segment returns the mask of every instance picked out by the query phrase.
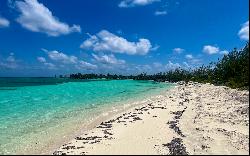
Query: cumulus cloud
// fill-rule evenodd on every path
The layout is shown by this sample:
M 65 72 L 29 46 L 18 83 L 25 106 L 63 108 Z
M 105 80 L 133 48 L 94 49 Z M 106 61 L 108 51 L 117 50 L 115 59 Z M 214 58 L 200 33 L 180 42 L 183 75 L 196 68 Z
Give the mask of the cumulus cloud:
M 83 69 L 90 70 L 97 69 L 97 66 L 87 62 L 81 60 L 80 62 L 79 60 L 79 62 L 75 67 L 79 69 Z
M 184 67 L 183 65 L 179 63 L 175 63 L 171 61 L 168 61 L 168 63 L 163 64 L 159 62 L 155 62 L 152 64 L 152 68 L 150 69 L 152 69 L 151 73 L 155 73 L 168 71 L 173 70 Z
M 162 68 L 164 66 L 162 64 L 158 62 L 154 62 L 153 65 L 153 67 L 158 68 Z
M 118 6 L 122 8 L 126 8 L 139 6 L 143 6 L 151 4 L 155 2 L 160 2 L 160 0 L 122 0 L 119 4 Z
M 25 28 L 31 31 L 45 33 L 50 36 L 56 36 L 69 34 L 75 32 L 81 32 L 81 29 L 79 25 L 74 25 L 70 27 L 69 25 L 60 21 L 59 20 L 59 19 L 54 16 L 53 15 L 51 11 L 41 3 L 40 3 L 36 0 L 27 0 L 23 1 L 16 1 L 15 3 L 17 10 L 21 13 L 19 17 L 15 20 L 19 23 Z
M 215 54 L 216 54 L 220 51 L 219 47 L 217 47 L 209 45 L 205 45 L 203 48 L 203 52 L 210 55 Z
M 37 57 L 37 60 L 41 63 L 46 67 L 49 69 L 53 70 L 57 69 L 56 65 L 52 63 L 47 62 L 47 60 L 43 57 Z
M 190 60 L 187 62 L 185 61 L 181 63 L 169 61 L 167 62 L 169 63 L 163 64 L 159 62 L 156 62 L 152 64 L 151 73 L 154 73 L 163 72 L 179 69 L 191 70 L 190 69 L 194 68 L 194 64 L 190 62 L 192 61 Z M 189 62 L 191 63 L 188 63 Z
M 10 53 L 8 57 L 3 59 L 4 60 L 0 60 L 0 70 L 1 68 L 8 69 L 15 69 L 19 67 L 18 62 L 15 57 L 14 53 Z
M 169 61 L 167 65 L 164 67 L 168 70 L 174 70 L 181 67 L 182 66 L 178 63 L 174 63 L 170 61 Z
M 238 36 L 241 38 L 239 39 L 245 40 L 249 40 L 249 21 L 246 21 L 248 22 L 244 23 L 242 27 L 238 33 Z
M 227 55 L 229 52 L 227 50 L 223 50 L 221 51 L 219 47 L 211 46 L 212 45 L 207 45 L 203 47 L 203 52 L 210 55 L 217 54 Z
M 188 69 L 192 68 L 192 66 L 188 64 L 188 63 L 184 61 L 183 64 L 184 66 L 183 67 L 184 69 Z
M 14 53 L 9 53 L 11 54 L 7 57 L 6 61 L 9 62 L 15 62 L 16 60 L 14 56 Z
M 191 54 L 187 54 L 186 56 L 185 54 L 185 57 L 190 64 L 196 65 L 201 63 L 203 61 L 199 58 L 195 57 Z
M 222 50 L 224 51 L 220 51 L 220 54 L 224 55 L 228 55 L 230 53 L 226 50 Z
M 0 28 L 7 27 L 9 27 L 10 23 L 8 20 L 2 17 L 0 17 Z
M 44 65 L 49 69 L 53 69 L 51 70 L 57 69 L 56 65 L 55 65 L 52 63 L 44 62 Z
M 88 70 L 97 69 L 97 65 L 92 64 L 79 59 L 78 57 L 72 55 L 70 56 L 62 52 L 59 52 L 55 50 L 51 51 L 45 50 L 47 49 L 42 49 L 48 56 L 49 59 L 53 61 L 60 67 L 64 67 L 64 65 L 67 65 L 67 67 L 74 67 L 78 69 L 83 69 Z M 50 67 L 52 69 L 56 69 L 56 65 L 52 64 L 53 63 L 48 63 L 44 57 L 38 57 L 37 60 L 42 63 L 48 67 Z
M 147 64 L 143 65 L 140 65 L 136 64 L 138 65 L 133 65 L 132 68 L 133 72 L 137 74 L 139 74 L 143 72 L 147 73 L 151 73 L 152 71 L 152 67 L 151 66 Z M 129 66 L 130 68 L 132 67 L 130 66 Z
M 131 55 L 146 55 L 151 49 L 152 51 L 152 46 L 149 40 L 147 39 L 142 38 L 137 42 L 132 42 L 128 41 L 124 38 L 117 36 L 111 33 L 106 30 L 103 30 L 101 31 L 95 35 L 90 36 L 88 39 L 83 42 L 80 46 L 83 49 L 90 49 L 94 51 L 107 51 L 117 53 L 123 53 Z
M 194 57 L 190 54 L 188 54 L 184 56 L 186 57 L 184 58 L 189 59 L 193 59 Z
M 97 61 L 104 64 L 108 64 L 119 65 L 127 63 L 125 61 L 125 60 L 118 59 L 112 54 L 108 55 L 104 55 L 98 56 L 94 54 L 92 54 L 92 55 L 96 61 Z
M 188 70 L 192 68 L 193 68 L 193 66 L 186 62 L 181 63 L 170 61 L 166 62 L 168 63 L 155 62 L 151 64 L 143 64 L 145 65 L 139 64 L 126 64 L 126 66 L 122 66 L 125 68 L 122 68 L 122 72 L 128 73 L 129 74 L 133 73 L 134 74 L 139 74 L 143 72 L 147 73 L 148 74 L 153 74 L 161 72 L 164 72 L 181 68 L 184 69 Z
M 47 60 L 43 57 L 37 57 L 37 60 L 42 63 L 45 63 L 46 61 Z
M 155 13 L 154 13 L 156 16 L 165 15 L 167 14 L 167 11 L 155 11 Z
M 185 50 L 181 48 L 174 48 L 173 51 L 175 53 L 180 54 L 184 52 Z
M 55 50 L 54 51 L 50 51 L 46 52 L 48 53 L 48 56 L 51 60 L 56 61 L 63 62 L 61 63 L 68 64 L 76 64 L 78 60 L 77 57 L 73 56 L 69 56 L 61 52 L 59 52 Z

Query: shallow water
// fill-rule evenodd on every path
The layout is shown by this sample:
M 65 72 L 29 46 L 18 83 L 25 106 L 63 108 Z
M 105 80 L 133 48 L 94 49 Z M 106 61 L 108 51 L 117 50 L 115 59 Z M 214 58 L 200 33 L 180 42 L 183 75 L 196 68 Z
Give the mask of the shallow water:
M 41 151 L 42 148 L 48 148 L 51 144 L 55 144 L 62 140 L 88 122 L 108 110 L 117 106 L 136 100 L 141 100 L 150 95 L 156 94 L 173 86 L 172 84 L 162 83 L 158 83 L 151 81 L 117 80 L 78 80 L 47 78 L 0 78 L 0 154 L 14 154 L 33 153 L 33 151 Z

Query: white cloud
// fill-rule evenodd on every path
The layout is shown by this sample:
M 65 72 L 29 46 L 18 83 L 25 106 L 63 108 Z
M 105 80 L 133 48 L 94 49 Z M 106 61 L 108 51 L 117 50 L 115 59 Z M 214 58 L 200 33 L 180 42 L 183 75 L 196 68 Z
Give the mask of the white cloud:
M 11 54 L 7 57 L 6 61 L 9 62 L 16 62 L 16 60 L 14 56 L 14 53 L 9 53 Z
M 152 67 L 150 65 L 144 64 L 146 65 L 134 65 L 131 67 L 132 66 L 128 67 L 133 69 L 131 70 L 135 70 L 133 71 L 138 74 L 143 72 L 150 73 L 152 72 Z
M 51 11 L 41 3 L 40 3 L 36 0 L 27 0 L 23 1 L 16 1 L 15 3 L 17 8 L 20 12 L 21 13 L 19 17 L 17 18 L 17 22 L 19 23 L 25 28 L 31 31 L 36 32 L 40 32 L 45 33 L 50 36 L 55 36 L 64 35 L 75 32 L 81 32 L 81 29 L 79 25 L 74 25 L 71 27 L 67 24 L 59 21 L 59 19 L 53 16 Z
M 119 4 L 118 6 L 122 8 L 125 8 L 139 6 L 143 6 L 151 4 L 155 2 L 160 2 L 160 0 L 122 0 Z
M 155 11 L 155 14 L 156 16 L 165 15 L 167 14 L 167 11 Z
M 216 54 L 220 51 L 219 47 L 217 47 L 209 45 L 205 45 L 203 48 L 203 52 L 209 54 L 209 55 Z
M 186 56 L 185 54 L 186 59 L 193 59 L 194 58 L 191 54 L 187 54 Z
M 192 68 L 192 66 L 188 64 L 188 63 L 184 61 L 183 64 L 184 65 L 183 68 L 188 70 L 188 69 Z
M 79 64 L 75 66 L 77 67 L 75 68 L 81 69 L 92 70 L 97 68 L 97 66 L 87 62 L 83 61 L 79 61 Z
M 154 62 L 153 65 L 155 68 L 162 68 L 164 66 L 162 64 L 158 62 Z
M 219 47 L 211 46 L 212 45 L 207 45 L 203 47 L 203 52 L 210 55 L 216 54 L 220 53 L 218 54 L 227 55 L 229 52 L 227 50 L 223 50 L 221 51 Z
M 224 51 L 220 51 L 220 54 L 224 55 L 228 55 L 230 53 L 226 50 L 222 50 Z
M 238 36 L 241 38 L 239 39 L 245 40 L 249 40 L 249 21 L 246 21 L 248 22 L 244 23 L 242 27 L 238 33 Z
M 115 35 L 111 33 L 106 30 L 103 30 L 96 34 L 97 35 L 90 36 L 90 38 L 84 41 L 80 46 L 81 48 L 86 49 L 91 49 L 95 51 L 107 51 L 117 53 L 123 53 L 131 55 L 145 55 L 151 50 L 152 46 L 149 40 L 147 39 L 142 38 L 137 42 L 130 42 L 126 40 L 127 39 Z
M 188 63 L 195 65 L 199 64 L 203 61 L 202 60 L 196 57 L 195 58 L 192 54 L 189 54 L 185 55 L 185 57 L 188 61 Z
M 125 60 L 117 59 L 113 54 L 107 55 L 98 56 L 94 54 L 92 54 L 92 55 L 96 61 L 97 61 L 104 64 L 111 64 L 115 65 L 124 64 L 126 63 Z
M 174 70 L 181 67 L 182 66 L 178 63 L 174 63 L 170 61 L 169 61 L 167 65 L 164 67 L 168 70 Z
M 161 46 L 157 45 L 155 46 L 149 50 L 153 51 L 157 51 L 160 47 Z
M 7 0 L 7 6 L 12 9 L 16 8 L 15 7 L 15 3 L 14 0 Z
M 52 64 L 53 63 L 44 62 L 44 64 L 48 69 L 52 69 L 53 70 L 57 69 L 56 65 Z
M 180 54 L 184 52 L 185 50 L 181 48 L 174 48 L 173 51 L 175 53 Z
M 194 59 L 189 60 L 190 63 L 194 65 L 197 65 L 202 63 L 202 60 L 197 58 L 192 58 Z
M 2 62 L 0 59 L 0 70 L 1 68 L 8 69 L 15 69 L 19 67 L 18 62 L 15 58 L 14 53 L 10 53 L 8 57 L 7 58 L 2 60 Z
M 45 63 L 46 61 L 47 60 L 43 57 L 37 57 L 37 60 L 42 63 Z
M 55 50 L 53 51 L 48 51 L 47 53 L 49 58 L 54 61 L 58 61 L 63 63 L 66 64 L 76 64 L 78 60 L 78 58 L 74 56 L 69 56 L 63 53 L 59 52 Z
M 186 62 L 180 63 L 176 62 L 168 61 L 168 63 L 164 64 L 160 62 L 155 62 L 151 64 L 139 65 L 141 64 L 126 64 L 123 69 L 122 72 L 128 72 L 128 74 L 134 73 L 135 74 L 139 74 L 143 72 L 145 72 L 149 74 L 153 74 L 161 72 L 164 72 L 177 69 L 179 68 L 188 70 L 193 68 L 193 66 Z
M 84 69 L 87 70 L 97 69 L 97 66 L 88 62 L 86 62 L 77 58 L 76 56 L 69 56 L 61 52 L 55 51 L 57 50 L 51 51 L 49 51 L 45 49 L 41 49 L 46 53 L 47 53 L 48 57 L 53 61 L 56 61 L 54 62 L 58 64 L 57 65 L 63 68 L 66 63 L 67 65 L 67 67 L 74 67 L 80 70 Z M 54 64 L 45 62 L 44 64 L 52 69 L 56 69 L 56 66 Z M 45 58 L 40 58 L 40 62 L 45 60 L 46 62 Z M 74 65 L 75 66 L 70 66 L 70 65 Z
M 0 62 L 0 70 L 1 68 L 8 69 L 16 69 L 18 66 L 16 64 L 12 64 L 4 62 Z
M 43 57 L 37 57 L 37 59 L 40 63 L 44 63 L 42 64 L 49 69 L 53 70 L 58 69 L 55 64 L 47 62 L 45 58 Z M 48 51 L 46 50 L 44 49 L 44 51 Z
M 153 63 L 152 68 L 150 72 L 152 73 L 156 73 L 161 72 L 169 71 L 177 69 L 183 69 L 188 70 L 193 68 L 193 65 L 190 65 L 193 64 L 190 59 L 189 61 L 191 64 L 188 64 L 190 63 L 184 61 L 183 63 L 179 63 L 177 62 L 175 63 L 171 61 L 167 61 L 169 62 L 167 64 L 163 64 L 159 62 L 157 62 Z
M 0 28 L 7 27 L 9 27 L 10 22 L 6 19 L 2 17 L 0 17 Z

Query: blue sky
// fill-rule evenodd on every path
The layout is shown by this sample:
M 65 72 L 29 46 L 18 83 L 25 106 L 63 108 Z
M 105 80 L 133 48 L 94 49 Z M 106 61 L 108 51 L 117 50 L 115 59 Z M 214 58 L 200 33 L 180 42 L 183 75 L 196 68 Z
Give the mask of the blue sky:
M 217 60 L 234 48 L 242 48 L 249 39 L 249 15 L 248 0 L 136 0 L 86 0 L 82 1 L 78 0 L 73 0 L 69 1 L 63 0 L 0 0 L 0 76 L 52 76 L 56 74 L 67 74 L 76 72 L 87 73 L 106 73 L 131 74 L 143 72 L 153 73 L 157 72 L 170 70 L 179 67 L 187 69 L 196 67 Z

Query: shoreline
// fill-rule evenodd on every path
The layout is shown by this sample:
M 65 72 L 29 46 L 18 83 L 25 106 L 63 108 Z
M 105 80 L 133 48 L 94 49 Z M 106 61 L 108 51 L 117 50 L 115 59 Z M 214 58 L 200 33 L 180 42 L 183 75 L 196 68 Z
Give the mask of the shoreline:
M 6 134 L 1 137 L 0 153 L 5 154 L 47 154 L 52 152 L 63 144 L 68 142 L 75 137 L 89 129 L 92 129 L 102 121 L 110 116 L 110 114 L 116 114 L 119 110 L 123 110 L 137 101 L 143 101 L 146 99 L 158 94 L 172 86 L 172 84 L 155 84 L 147 81 L 140 83 L 133 81 L 110 81 L 106 83 L 98 82 L 87 84 L 89 83 L 67 83 L 54 86 L 53 85 L 43 86 L 20 87 L 14 91 L 4 92 L 6 95 L 0 102 L 6 104 L 9 100 L 6 98 L 9 94 L 14 95 L 18 98 L 12 103 L 23 103 L 19 92 L 25 93 L 26 95 L 31 97 L 28 104 L 38 110 L 38 113 L 32 113 L 36 111 L 28 113 L 23 113 L 15 117 L 11 123 L 10 120 L 1 120 L 4 122 L 1 126 L 3 129 L 2 133 Z M 47 100 L 43 100 L 52 89 L 56 89 L 55 93 L 49 95 Z M 70 93 L 66 96 L 61 96 L 63 92 Z M 14 116 L 15 108 L 10 115 Z M 31 115 L 33 114 L 40 114 L 42 115 Z M 32 95 L 36 92 L 36 96 Z M 19 104 L 18 107 L 22 106 Z
M 149 102 L 151 100 L 157 98 L 157 97 L 162 95 L 166 92 L 172 88 L 177 87 L 175 86 L 176 84 L 174 83 L 170 83 L 172 84 L 171 88 L 166 88 L 161 90 L 157 90 L 156 93 L 148 93 L 147 95 L 143 95 L 140 97 L 132 98 L 125 101 L 127 102 L 115 102 L 116 105 L 115 105 L 111 107 L 107 105 L 107 106 L 102 108 L 102 112 L 104 110 L 106 110 L 86 123 L 84 123 L 84 126 L 79 126 L 80 129 L 77 129 L 72 133 L 68 136 L 62 136 L 65 138 L 55 144 L 49 145 L 44 149 L 44 148 L 39 151 L 37 151 L 31 152 L 31 154 L 35 152 L 35 154 L 49 155 L 55 151 L 57 149 L 63 144 L 65 144 L 69 142 L 74 138 L 84 133 L 91 131 L 103 122 L 107 120 L 109 120 L 129 110 L 142 105 Z M 145 98 L 144 100 L 142 99 Z
M 249 115 L 248 97 L 249 91 L 239 91 L 222 86 L 216 86 L 208 84 L 190 83 L 188 84 L 180 84 L 167 91 L 163 95 L 159 95 L 154 99 L 150 99 L 145 102 L 132 107 L 106 119 L 94 128 L 77 137 L 66 144 L 65 144 L 52 153 L 55 154 L 143 154 L 233 154 L 247 154 L 249 150 L 248 146 L 249 144 L 249 120 L 245 117 Z M 225 92 L 233 94 L 229 96 Z M 217 139 L 212 137 L 217 135 Z M 229 98 L 234 96 L 236 98 Z M 224 108 L 227 104 L 229 106 Z

